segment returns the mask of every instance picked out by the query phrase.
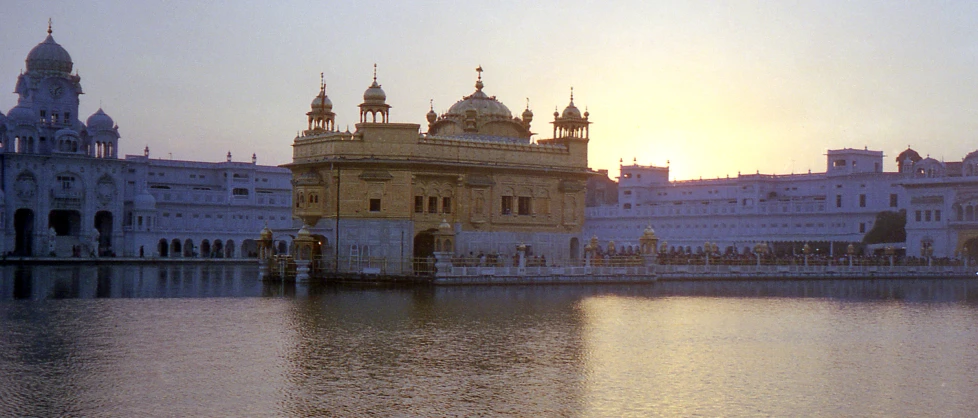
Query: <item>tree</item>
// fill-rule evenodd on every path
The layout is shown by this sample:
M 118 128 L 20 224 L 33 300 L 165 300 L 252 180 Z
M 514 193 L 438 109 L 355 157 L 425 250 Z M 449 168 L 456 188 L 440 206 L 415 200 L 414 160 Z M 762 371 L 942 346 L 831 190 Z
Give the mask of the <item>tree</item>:
M 884 211 L 877 214 L 875 222 L 872 229 L 866 233 L 862 241 L 866 244 L 902 242 L 906 241 L 906 210 L 900 210 L 899 212 L 889 211 Z

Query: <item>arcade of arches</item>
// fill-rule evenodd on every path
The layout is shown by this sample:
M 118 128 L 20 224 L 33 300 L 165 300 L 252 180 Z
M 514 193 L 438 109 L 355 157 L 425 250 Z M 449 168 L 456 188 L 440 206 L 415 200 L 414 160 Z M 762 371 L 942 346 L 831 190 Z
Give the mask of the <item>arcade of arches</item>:
M 210 240 L 205 239 L 196 244 L 192 239 L 170 239 L 162 238 L 158 241 L 154 254 L 143 247 L 140 256 L 155 256 L 169 258 L 257 258 L 258 245 L 255 239 L 247 239 L 242 241 L 239 248 L 238 244 L 232 239 L 223 240 L 219 239 Z M 285 241 L 277 241 L 276 246 L 277 252 L 281 254 L 287 253 L 287 245 Z
M 84 228 L 80 212 L 76 210 L 55 209 L 49 212 L 47 217 L 46 230 L 53 232 L 48 239 L 53 241 L 50 248 L 40 251 L 44 256 L 49 255 L 49 251 L 61 256 L 89 254 L 98 251 L 99 255 L 109 255 L 113 253 L 112 247 L 113 221 L 112 213 L 107 211 L 100 211 L 95 214 L 92 224 L 97 234 L 97 241 L 84 237 L 82 232 Z M 19 256 L 35 256 L 34 241 L 34 235 L 37 231 L 35 212 L 30 209 L 23 208 L 16 210 L 14 218 L 15 241 L 12 254 Z

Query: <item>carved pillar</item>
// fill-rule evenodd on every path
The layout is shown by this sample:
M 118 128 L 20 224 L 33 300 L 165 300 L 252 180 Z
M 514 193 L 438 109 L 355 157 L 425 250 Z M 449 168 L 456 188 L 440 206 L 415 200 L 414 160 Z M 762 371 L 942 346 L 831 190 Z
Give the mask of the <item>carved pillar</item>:
M 517 246 L 518 260 L 518 275 L 522 276 L 526 274 L 526 250 L 527 248 L 525 244 L 521 243 Z
M 258 252 L 259 274 L 260 279 L 264 280 L 272 278 L 271 267 L 273 263 L 273 258 L 274 254 L 273 247 L 273 233 L 266 225 L 260 233 L 260 238 L 258 242 Z

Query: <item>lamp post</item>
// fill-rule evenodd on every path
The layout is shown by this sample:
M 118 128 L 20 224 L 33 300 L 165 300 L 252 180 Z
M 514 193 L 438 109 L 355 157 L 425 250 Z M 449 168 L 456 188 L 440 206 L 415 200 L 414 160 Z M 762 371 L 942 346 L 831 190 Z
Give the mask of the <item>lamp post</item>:
M 891 268 L 894 266 L 894 257 L 895 251 L 894 247 L 890 246 L 886 246 L 884 249 L 884 253 L 888 256 L 889 260 L 889 264 Z
M 639 240 L 640 242 L 640 253 L 643 260 L 643 264 L 647 267 L 657 264 L 658 240 L 650 224 L 645 230 Z
M 921 255 L 927 259 L 927 263 L 928 267 L 932 266 L 931 258 L 933 253 L 933 247 L 930 245 L 926 245 L 921 248 Z
M 851 243 L 847 246 L 847 252 L 849 259 L 849 266 L 853 268 L 853 257 L 856 252 L 855 246 Z
M 758 269 L 761 265 L 761 259 L 762 255 L 768 251 L 768 245 L 765 243 L 759 243 L 754 246 L 754 252 L 757 258 L 757 263 Z
M 805 267 L 808 267 L 808 258 L 812 251 L 810 245 L 807 243 L 803 246 L 802 251 L 804 255 L 804 263 Z
M 705 262 L 705 266 L 709 268 L 709 258 L 712 245 L 713 244 L 708 241 L 704 243 Z

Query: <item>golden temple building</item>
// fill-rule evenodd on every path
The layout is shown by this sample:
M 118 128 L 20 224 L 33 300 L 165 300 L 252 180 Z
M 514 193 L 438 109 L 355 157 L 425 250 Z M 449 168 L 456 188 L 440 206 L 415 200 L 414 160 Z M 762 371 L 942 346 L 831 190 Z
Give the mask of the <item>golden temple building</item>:
M 527 254 L 555 262 L 579 258 L 588 165 L 589 115 L 575 107 L 572 96 L 563 113 L 554 112 L 552 139 L 535 139 L 530 127 L 534 116 L 528 107 L 516 118 L 503 103 L 485 93 L 480 66 L 474 92 L 451 106 L 441 115 L 428 111 L 426 133 L 419 124 L 390 122 L 390 104 L 376 77 L 364 93 L 354 132 L 336 130 L 334 110 L 323 83 L 308 112 L 308 127 L 293 140 L 293 163 L 284 165 L 292 171 L 294 200 L 293 215 L 304 223 L 302 234 L 311 234 L 315 241 L 313 256 L 337 271 L 376 271 L 386 274 L 408 274 L 420 268 L 410 260 L 431 260 L 435 251 L 461 257 L 511 259 L 520 244 L 526 245 Z

